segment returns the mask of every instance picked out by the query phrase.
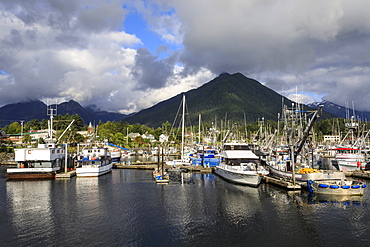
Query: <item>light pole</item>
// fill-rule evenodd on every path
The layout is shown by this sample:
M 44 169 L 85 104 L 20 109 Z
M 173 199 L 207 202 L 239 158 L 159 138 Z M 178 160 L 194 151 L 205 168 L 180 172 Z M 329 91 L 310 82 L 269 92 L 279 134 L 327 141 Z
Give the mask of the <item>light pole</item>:
M 21 142 L 23 145 L 23 125 L 24 121 L 22 119 L 21 121 Z

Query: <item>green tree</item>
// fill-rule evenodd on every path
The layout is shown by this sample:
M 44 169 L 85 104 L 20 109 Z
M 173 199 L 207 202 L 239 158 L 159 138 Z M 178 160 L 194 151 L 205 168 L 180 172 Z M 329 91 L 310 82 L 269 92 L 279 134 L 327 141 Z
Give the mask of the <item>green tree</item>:
M 24 124 L 24 129 L 25 133 L 27 130 L 27 133 L 30 129 L 37 130 L 41 129 L 41 127 L 40 123 L 37 119 L 33 119 Z
M 115 133 L 112 138 L 112 140 L 111 140 L 113 144 L 119 145 L 121 146 L 126 142 L 126 138 L 122 133 L 118 132 L 119 133 Z
M 27 134 L 23 136 L 23 138 L 22 142 L 27 144 L 31 143 L 32 139 L 30 135 L 31 134 Z
M 117 132 L 116 130 L 116 126 L 114 122 L 108 121 L 107 122 L 99 125 L 98 130 L 98 135 L 100 140 L 104 140 L 106 139 L 110 142 L 111 142 L 113 135 Z
M 9 125 L 7 129 L 4 131 L 8 134 L 16 134 L 21 133 L 21 124 L 18 122 L 13 122 L 13 123 Z

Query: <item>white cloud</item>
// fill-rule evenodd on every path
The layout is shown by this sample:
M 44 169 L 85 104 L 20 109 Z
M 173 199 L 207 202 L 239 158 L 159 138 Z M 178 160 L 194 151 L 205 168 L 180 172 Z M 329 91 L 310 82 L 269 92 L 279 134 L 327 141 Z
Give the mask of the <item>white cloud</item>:
M 317 99 L 323 95 L 326 99 L 338 104 L 354 101 L 357 109 L 369 110 L 370 56 L 370 16 L 367 12 L 370 7 L 370 2 L 365 0 L 289 1 L 284 0 L 268 1 L 252 0 L 246 1 L 232 0 L 227 2 L 219 0 L 174 0 L 128 1 L 108 0 L 55 1 L 37 0 L 33 1 L 3 0 L 0 4 L 0 72 L 0 105 L 17 102 L 27 98 L 53 98 L 74 99 L 84 105 L 96 104 L 100 109 L 125 112 L 137 111 L 182 92 L 199 86 L 224 71 L 231 73 L 240 72 L 249 77 L 257 79 L 269 87 L 287 96 L 299 93 L 304 102 Z M 156 33 L 163 42 L 158 48 L 158 53 L 151 54 L 138 36 L 125 33 L 125 18 L 130 11 L 143 17 L 148 22 L 148 29 Z M 180 48 L 174 51 L 172 47 Z

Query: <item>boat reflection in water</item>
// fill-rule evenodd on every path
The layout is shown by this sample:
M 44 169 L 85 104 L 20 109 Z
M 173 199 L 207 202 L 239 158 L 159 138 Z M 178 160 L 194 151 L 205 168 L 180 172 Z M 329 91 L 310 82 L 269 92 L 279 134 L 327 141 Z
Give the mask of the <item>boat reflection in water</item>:
M 229 222 L 235 225 L 247 225 L 249 221 L 249 218 L 253 217 L 259 212 L 263 211 L 260 195 L 260 190 L 257 188 L 241 185 L 233 184 L 226 181 L 224 184 L 225 188 L 224 209 L 227 215 L 227 218 Z
M 20 238 L 16 242 L 21 245 L 19 241 L 24 241 L 27 243 L 33 243 L 36 245 L 51 245 L 56 244 L 53 242 L 54 236 L 59 233 L 54 223 L 54 214 L 51 199 L 52 182 L 51 184 L 49 180 L 36 180 L 28 181 L 24 180 L 20 181 L 10 181 L 12 180 L 6 182 L 7 204 L 11 216 L 10 219 L 12 224 L 13 234 L 15 238 Z M 48 238 L 44 238 L 40 241 L 40 236 L 49 236 Z
M 307 197 L 307 199 L 308 203 L 313 204 L 329 204 L 327 203 L 342 205 L 350 206 L 353 205 L 353 206 L 366 205 L 364 201 L 364 197 L 362 196 L 339 195 L 321 194 L 320 194 L 310 193 Z

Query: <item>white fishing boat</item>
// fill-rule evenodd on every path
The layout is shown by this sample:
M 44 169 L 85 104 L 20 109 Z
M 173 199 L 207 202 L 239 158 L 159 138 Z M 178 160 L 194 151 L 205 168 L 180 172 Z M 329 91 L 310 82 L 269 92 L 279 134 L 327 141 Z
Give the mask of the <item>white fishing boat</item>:
M 365 168 L 367 162 L 366 161 L 365 154 L 361 152 L 362 151 L 358 148 L 354 147 L 338 147 L 334 149 L 336 151 L 335 158 L 337 162 L 339 170 L 345 172 L 349 171 L 353 171 L 363 169 Z
M 293 171 L 287 169 L 287 166 L 281 166 L 281 163 L 276 166 L 268 165 L 269 170 L 271 176 L 290 180 L 295 180 L 299 182 L 306 182 L 310 180 L 314 181 L 317 180 L 338 180 L 345 179 L 345 175 L 344 173 L 340 171 L 328 170 L 320 170 L 309 168 L 303 168 L 297 169 L 293 176 Z
M 355 181 L 343 179 L 341 180 L 335 180 L 337 181 L 329 180 L 315 181 L 309 180 L 308 183 L 308 188 L 313 191 L 312 192 L 320 194 L 335 195 L 345 195 L 350 196 L 363 195 L 364 191 L 367 186 L 363 183 L 359 181 Z
M 15 160 L 17 163 L 17 168 L 8 168 L 6 176 L 10 179 L 50 179 L 54 178 L 57 172 L 62 169 L 62 165 L 65 161 L 65 149 L 62 147 L 58 147 L 54 142 L 49 144 L 39 144 L 37 148 L 27 148 L 15 149 Z
M 76 173 L 77 177 L 95 177 L 111 172 L 112 168 L 112 162 L 111 158 L 108 154 L 107 148 L 102 148 L 94 147 L 92 148 L 86 148 L 82 150 L 82 152 L 77 161 L 78 165 L 76 169 Z
M 258 186 L 261 181 L 261 176 L 267 175 L 268 171 L 261 165 L 259 161 L 259 157 L 254 154 L 252 150 L 248 149 L 248 145 L 244 143 L 225 143 L 224 148 L 220 155 L 222 159 L 219 166 L 215 167 L 215 173 L 221 177 L 225 179 L 234 183 L 252 186 Z
M 70 128 L 74 121 L 73 119 L 71 122 L 57 140 L 53 139 L 53 118 L 56 114 L 56 110 L 52 106 L 48 106 L 47 111 L 50 116 L 48 132 L 48 138 L 46 138 L 47 144 L 40 144 L 35 148 L 25 148 L 15 149 L 15 160 L 17 163 L 17 168 L 8 168 L 6 176 L 10 179 L 51 179 L 55 178 L 57 172 L 61 171 L 64 165 L 66 170 L 69 166 L 73 166 L 71 158 L 68 158 L 67 151 L 65 147 L 58 146 L 58 142 L 69 128 Z

